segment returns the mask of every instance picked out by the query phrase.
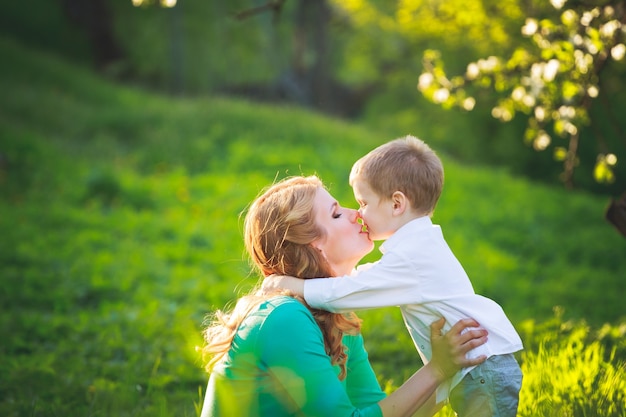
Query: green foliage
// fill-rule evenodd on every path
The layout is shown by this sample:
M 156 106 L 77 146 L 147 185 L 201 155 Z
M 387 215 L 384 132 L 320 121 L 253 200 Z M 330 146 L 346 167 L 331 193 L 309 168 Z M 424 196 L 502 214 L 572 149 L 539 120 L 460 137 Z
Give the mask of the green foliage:
M 3 5 L 0 17 L 0 35 L 17 37 L 27 44 L 63 55 L 67 59 L 71 59 L 82 62 L 89 62 L 92 58 L 87 39 L 62 10 L 60 1 L 32 0 L 27 3 L 21 2 L 7 2 Z
M 562 322 L 557 315 L 556 319 L 539 326 L 532 320 L 521 325 L 522 332 L 526 332 L 525 340 L 531 340 L 533 344 L 522 355 L 524 379 L 520 401 L 519 416 L 549 415 L 554 416 L 586 416 L 593 415 L 623 417 L 624 410 L 622 405 L 626 403 L 626 364 L 624 360 L 624 335 L 626 328 L 624 324 L 614 327 L 604 326 L 600 332 L 593 331 L 584 323 Z M 612 345 L 611 340 L 607 341 L 607 333 L 617 336 L 617 345 Z M 623 358 L 616 362 L 616 357 Z M 619 349 L 621 355 L 616 355 Z
M 357 93 L 359 105 L 365 106 L 362 121 L 393 134 L 399 130 L 425 137 L 450 154 L 468 162 L 509 167 L 513 172 L 554 184 L 563 180 L 583 189 L 615 196 L 623 193 L 626 165 L 619 161 L 623 152 L 623 124 L 619 116 L 623 111 L 623 60 L 613 59 L 624 52 L 620 19 L 621 1 L 584 3 L 571 2 L 558 12 L 546 1 L 499 0 L 427 2 L 420 0 L 392 2 L 371 0 L 354 2 L 328 1 L 333 15 L 329 27 L 327 72 Z M 106 74 L 158 90 L 197 95 L 224 90 L 276 98 L 281 88 L 293 81 L 289 75 L 315 62 L 316 56 L 305 44 L 311 45 L 311 39 L 294 41 L 298 36 L 293 24 L 297 2 L 284 2 L 280 14 L 266 11 L 241 20 L 235 18 L 236 13 L 255 6 L 248 1 L 232 0 L 228 2 L 178 2 L 174 8 L 133 6 L 133 1 L 108 2 L 113 33 L 124 55 L 122 59 L 103 69 Z M 91 59 L 88 42 L 58 2 L 37 1 L 28 3 L 10 2 L 0 17 L 2 32 L 87 63 Z M 445 59 L 445 67 L 436 65 L 438 78 L 423 91 L 428 100 L 415 92 L 418 76 L 424 69 L 421 58 L 426 50 L 438 50 Z M 557 61 L 560 65 L 553 81 L 538 80 L 545 85 L 537 95 L 537 73 L 551 74 Z M 474 75 L 476 66 L 482 66 L 481 75 L 469 80 L 466 74 L 446 78 L 445 74 L 465 74 L 469 63 Z M 462 113 L 451 114 L 431 105 L 430 99 L 447 109 L 460 105 Z M 493 60 L 487 56 L 502 56 L 498 71 L 490 70 Z M 538 30 L 530 37 L 521 35 L 520 26 L 529 34 L 534 24 Z M 507 128 L 492 118 L 491 112 L 500 121 L 516 120 Z M 598 96 L 593 101 L 588 94 L 597 90 Z M 464 113 L 469 108 L 475 108 L 470 117 Z M 143 3 L 156 5 L 157 0 Z
M 255 6 L 248 1 L 232 0 L 227 2 L 215 1 L 179 1 L 174 8 L 152 7 L 133 7 L 131 1 L 110 3 L 113 10 L 115 33 L 127 56 L 124 65 L 135 73 L 136 82 L 163 90 L 173 88 L 177 76 L 181 77 L 182 90 L 193 95 L 204 93 L 230 85 L 263 82 L 272 79 L 285 69 L 289 59 L 289 28 L 292 5 L 288 1 L 280 19 L 273 19 L 270 11 L 245 20 L 235 19 L 236 12 Z
M 538 323 L 534 320 L 525 321 L 519 325 L 526 347 L 519 358 L 523 374 L 523 381 L 518 412 L 519 417 L 549 416 L 578 417 L 593 416 L 620 417 L 624 415 L 623 406 L 626 402 L 626 363 L 624 359 L 626 323 L 616 326 L 605 325 L 600 331 L 593 330 L 584 322 L 563 321 L 559 310 L 553 318 L 542 323 Z M 436 415 L 440 417 L 451 417 L 455 415 L 450 408 L 446 407 Z
M 345 49 L 350 52 L 342 55 L 342 63 L 337 67 L 347 80 L 352 78 L 352 73 L 360 74 L 365 72 L 380 79 L 384 83 L 401 76 L 405 87 L 414 85 L 414 73 L 408 79 L 407 75 L 420 63 L 416 58 L 427 47 L 443 48 L 450 53 L 460 54 L 464 57 L 500 50 L 510 43 L 515 23 L 522 19 L 523 13 L 517 1 L 484 1 L 468 3 L 460 1 L 430 2 L 415 0 L 392 3 L 373 0 L 349 2 L 335 0 L 331 1 L 339 20 L 350 25 L 351 31 L 343 36 L 347 39 Z
M 598 183 L 613 184 L 616 180 L 615 171 L 622 148 L 619 137 L 621 129 L 620 119 L 613 116 L 607 105 L 615 91 L 606 88 L 607 84 L 604 80 L 613 78 L 615 74 L 623 74 L 626 36 L 622 28 L 624 20 L 623 1 L 580 3 L 553 1 L 555 8 L 564 10 L 542 18 L 528 17 L 520 32 L 530 39 L 530 43 L 520 43 L 506 59 L 493 55 L 468 64 L 463 76 L 447 77 L 440 54 L 436 51 L 425 51 L 424 56 L 425 72 L 421 74 L 418 87 L 427 99 L 446 108 L 459 107 L 468 111 L 474 108 L 476 101 L 472 95 L 477 89 L 490 88 L 497 92 L 498 98 L 491 111 L 493 117 L 504 122 L 511 121 L 519 112 L 529 115 L 524 140 L 538 152 L 551 148 L 555 160 L 563 163 L 562 180 L 571 188 L 574 183 L 574 172 L 581 158 L 589 155 L 579 142 L 595 139 L 598 143 L 593 161 L 583 160 L 583 166 Z M 601 106 L 609 112 L 608 121 L 615 131 L 609 134 L 598 134 L 598 128 L 585 130 L 593 121 L 590 117 L 592 105 L 602 93 Z M 593 125 L 600 126 L 599 119 Z
M 202 344 L 200 332 L 205 314 L 234 300 L 257 282 L 243 255 L 240 214 L 262 188 L 287 175 L 319 173 L 342 204 L 355 206 L 346 180 L 353 160 L 394 136 L 382 135 L 359 127 L 287 107 L 274 107 L 223 99 L 172 99 L 113 85 L 55 57 L 28 50 L 12 40 L 1 39 L 0 50 L 7 64 L 0 66 L 0 238 L 0 333 L 0 416 L 89 415 L 142 416 L 197 416 L 206 380 L 196 347 Z M 531 316 L 538 322 L 551 316 L 554 304 L 561 305 L 569 316 L 587 319 L 609 351 L 616 345 L 613 366 L 624 356 L 622 327 L 608 324 L 623 321 L 622 305 L 625 240 L 599 217 L 604 201 L 586 194 L 569 194 L 515 178 L 504 172 L 463 166 L 443 154 L 448 184 L 434 219 L 443 226 L 446 237 L 474 280 L 477 291 L 498 300 L 518 325 Z M 363 312 L 367 345 L 382 382 L 392 378 L 398 382 L 417 367 L 417 357 L 396 309 Z M 527 339 L 528 352 L 539 352 Z

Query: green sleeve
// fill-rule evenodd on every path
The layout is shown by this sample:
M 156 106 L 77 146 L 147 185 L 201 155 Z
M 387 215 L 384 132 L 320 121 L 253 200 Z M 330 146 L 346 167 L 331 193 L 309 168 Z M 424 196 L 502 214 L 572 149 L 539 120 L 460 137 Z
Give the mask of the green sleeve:
M 313 317 L 304 305 L 294 300 L 277 306 L 266 318 L 257 335 L 257 347 L 262 364 L 272 376 L 275 381 L 276 397 L 280 399 L 284 406 L 292 409 L 297 415 L 334 417 L 347 416 L 382 416 L 381 410 L 376 402 L 356 407 L 351 400 L 344 384 L 338 378 L 337 369 L 331 365 L 330 359 L 325 352 L 322 334 Z
M 363 338 L 360 334 L 356 336 L 344 336 L 344 343 L 348 349 L 348 367 L 349 371 L 346 380 L 346 387 L 349 397 L 354 405 L 358 407 L 369 404 L 376 403 L 383 399 L 386 395 L 382 390 L 378 382 L 369 360 L 367 352 L 364 346 Z

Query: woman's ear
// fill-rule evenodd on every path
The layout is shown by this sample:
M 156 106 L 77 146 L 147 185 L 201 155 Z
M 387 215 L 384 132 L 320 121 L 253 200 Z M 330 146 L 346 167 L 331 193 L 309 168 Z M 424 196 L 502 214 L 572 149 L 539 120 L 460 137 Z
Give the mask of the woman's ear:
M 309 244 L 316 250 L 323 253 L 323 251 L 324 243 L 322 238 L 318 238 L 316 239 Z
M 400 191 L 395 191 L 392 195 L 391 199 L 392 203 L 392 215 L 402 215 L 406 211 L 409 206 L 408 200 L 405 194 Z
M 321 256 L 327 263 L 327 258 L 323 248 L 324 248 L 323 240 L 319 238 L 314 241 L 310 243 L 310 246 L 321 255 Z

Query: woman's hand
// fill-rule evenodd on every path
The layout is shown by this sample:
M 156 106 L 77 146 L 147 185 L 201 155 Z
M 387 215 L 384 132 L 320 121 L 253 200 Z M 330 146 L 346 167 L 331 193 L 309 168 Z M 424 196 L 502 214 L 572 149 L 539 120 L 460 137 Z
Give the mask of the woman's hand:
M 431 324 L 431 340 L 433 352 L 431 361 L 420 369 L 399 388 L 378 403 L 384 416 L 411 416 L 420 409 L 435 392 L 436 388 L 444 381 L 455 374 L 460 368 L 479 364 L 486 360 L 485 355 L 471 360 L 466 358 L 466 354 L 474 348 L 483 344 L 487 341 L 487 330 L 478 327 L 478 323 L 472 319 L 464 319 L 455 324 L 446 334 L 442 336 L 442 330 L 445 322 L 443 318 Z
M 441 377 L 441 381 L 447 379 L 464 367 L 477 365 L 487 360 L 485 355 L 476 358 L 470 359 L 466 357 L 467 353 L 474 348 L 483 344 L 487 341 L 487 331 L 479 327 L 479 323 L 472 319 L 464 319 L 460 320 L 443 336 L 442 331 L 446 319 L 442 318 L 431 325 L 432 358 L 430 362 L 434 369 Z

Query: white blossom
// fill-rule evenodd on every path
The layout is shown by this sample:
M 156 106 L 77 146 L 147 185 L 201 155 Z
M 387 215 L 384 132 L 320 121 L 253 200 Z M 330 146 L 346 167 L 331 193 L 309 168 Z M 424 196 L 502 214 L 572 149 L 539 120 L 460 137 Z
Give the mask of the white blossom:
M 626 53 L 626 47 L 625 45 L 620 43 L 620 44 L 615 45 L 611 50 L 611 55 L 614 60 L 618 61 L 624 58 L 624 57 Z
M 473 110 L 473 109 L 475 105 L 475 100 L 473 97 L 469 97 L 465 99 L 464 99 L 462 103 L 462 107 L 466 110 L 469 111 Z
M 610 5 L 608 5 L 604 7 L 604 16 L 607 16 L 605 17 L 610 18 L 614 16 L 615 12 L 614 8 Z
M 621 23 L 616 20 L 612 20 L 605 23 L 605 24 L 600 27 L 600 34 L 605 37 L 608 38 L 612 38 L 615 32 L 621 28 Z
M 524 36 L 530 36 L 536 33 L 538 28 L 538 23 L 536 19 L 528 18 L 527 18 L 524 26 L 523 26 L 521 31 Z
M 617 158 L 615 154 L 610 153 L 606 155 L 605 160 L 608 165 L 612 166 L 616 165 L 617 161 Z
M 575 34 L 572 38 L 572 42 L 577 46 L 581 46 L 583 43 L 583 37 L 579 34 Z
M 576 112 L 574 107 L 570 106 L 560 106 L 558 110 L 560 116 L 565 119 L 573 119 L 575 116 Z
M 531 79 L 539 79 L 542 77 L 543 71 L 544 63 L 533 63 L 531 67 L 530 72 Z
M 446 101 L 449 97 L 450 94 L 448 89 L 444 88 L 439 88 L 433 95 L 433 100 L 437 103 L 442 103 Z
M 558 72 L 560 66 L 560 62 L 556 59 L 550 59 L 552 60 L 548 61 L 543 69 L 543 79 L 548 82 L 550 82 L 554 80 Z
M 589 26 L 592 21 L 594 17 L 592 13 L 588 11 L 584 13 L 580 19 L 580 21 L 581 25 L 585 26 Z
M 537 106 L 534 111 L 535 118 L 540 122 L 544 121 L 546 114 L 546 113 L 544 108 L 540 106 Z
M 576 135 L 578 131 L 577 127 L 572 123 L 568 121 L 567 120 L 564 124 L 564 130 L 571 135 Z
M 521 101 L 525 94 L 526 93 L 524 87 L 518 86 L 512 91 L 511 96 L 515 101 Z
M 533 142 L 533 147 L 537 150 L 544 150 L 548 147 L 551 142 L 551 138 L 550 137 L 546 132 L 542 130 L 539 133 Z
M 421 92 L 429 87 L 430 87 L 434 79 L 433 75 L 430 73 L 423 73 L 419 76 L 418 83 L 418 88 Z
M 525 94 L 523 98 L 522 97 L 522 102 L 525 106 L 530 107 L 534 106 L 536 102 L 536 100 L 534 96 L 529 94 Z
M 475 79 L 479 76 L 480 72 L 479 66 L 475 63 L 469 63 L 467 67 L 466 74 L 467 78 L 471 80 Z

